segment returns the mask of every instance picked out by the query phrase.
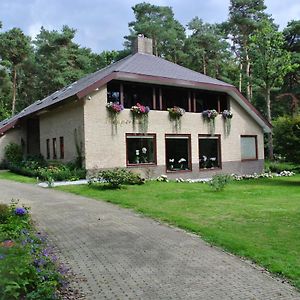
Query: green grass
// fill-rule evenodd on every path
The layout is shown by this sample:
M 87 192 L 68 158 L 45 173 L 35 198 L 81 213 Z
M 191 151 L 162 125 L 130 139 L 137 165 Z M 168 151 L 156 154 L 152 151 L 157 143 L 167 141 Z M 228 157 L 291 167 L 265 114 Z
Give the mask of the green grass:
M 222 247 L 228 251 L 241 256 L 249 258 L 253 261 L 265 267 L 272 272 L 288 278 L 300 289 L 300 175 L 292 177 L 286 178 L 263 179 L 247 181 L 234 182 L 221 192 L 213 192 L 208 185 L 199 183 L 193 184 L 173 182 L 169 183 L 149 182 L 141 186 L 128 186 L 119 190 L 104 189 L 100 186 L 69 186 L 59 187 L 60 190 L 114 203 L 127 208 L 131 208 L 155 219 L 161 220 L 196 233 L 209 242 Z
M 23 183 L 36 183 L 36 179 L 30 177 L 24 176 L 17 174 L 14 173 L 10 171 L 1 171 L 0 174 L 0 180 L 2 179 L 15 181 Z

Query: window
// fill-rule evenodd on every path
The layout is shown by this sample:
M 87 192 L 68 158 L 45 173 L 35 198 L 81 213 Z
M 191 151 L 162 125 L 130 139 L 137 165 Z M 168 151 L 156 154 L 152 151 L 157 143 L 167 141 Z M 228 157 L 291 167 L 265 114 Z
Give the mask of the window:
M 203 135 L 199 135 L 199 168 L 202 169 L 208 169 L 221 168 L 220 141 L 220 136 L 218 135 L 213 136 Z
M 196 112 L 202 112 L 202 111 L 210 109 L 210 110 L 214 109 L 220 113 L 224 110 L 229 109 L 228 101 L 227 98 L 227 94 L 209 92 L 205 91 L 196 91 L 195 94 L 195 99 L 196 109 L 195 107 Z
M 64 159 L 64 137 L 60 137 L 60 159 Z
M 167 171 L 186 171 L 191 170 L 191 140 L 190 135 L 173 135 L 169 134 L 171 135 L 166 135 L 166 161 Z
M 244 160 L 256 160 L 257 158 L 257 136 L 250 136 L 243 135 L 245 136 L 241 136 L 241 159 Z
M 156 134 L 126 134 L 127 159 L 127 165 L 143 165 L 156 164 Z
M 50 159 L 50 139 L 47 139 L 46 142 L 46 155 L 47 159 Z
M 124 88 L 124 107 L 126 108 L 130 108 L 138 103 L 139 103 L 145 106 L 149 106 L 150 109 L 153 109 L 153 88 L 151 85 L 131 83 L 125 83 L 123 84 Z
M 168 107 L 169 108 L 176 106 L 180 107 L 188 111 L 188 99 L 189 93 L 187 89 L 173 88 L 175 87 L 167 88 L 163 87 L 162 90 L 162 109 L 166 111 Z
M 52 139 L 53 153 L 53 159 L 57 159 L 57 145 L 56 138 L 54 138 Z
M 121 103 L 120 94 L 120 82 L 116 81 L 112 81 L 107 84 L 107 102 L 117 102 Z

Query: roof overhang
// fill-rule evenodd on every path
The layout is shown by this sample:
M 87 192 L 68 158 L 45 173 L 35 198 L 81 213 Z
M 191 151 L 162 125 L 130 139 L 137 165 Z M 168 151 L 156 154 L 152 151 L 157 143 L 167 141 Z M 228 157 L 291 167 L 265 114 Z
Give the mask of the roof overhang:
M 10 122 L 9 122 L 1 128 L 0 129 L 0 136 L 4 135 L 8 130 L 12 129 L 17 125 L 18 121 L 18 119 L 17 119 L 15 120 L 14 120 Z

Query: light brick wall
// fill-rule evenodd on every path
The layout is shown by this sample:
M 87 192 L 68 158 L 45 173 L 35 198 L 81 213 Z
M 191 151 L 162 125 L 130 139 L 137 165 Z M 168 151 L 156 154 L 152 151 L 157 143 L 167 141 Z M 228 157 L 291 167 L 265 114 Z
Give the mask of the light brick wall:
M 107 113 L 105 106 L 106 102 L 106 87 L 104 87 L 90 96 L 90 100 L 85 100 L 84 109 L 85 149 L 86 157 L 86 168 L 90 170 L 95 169 L 118 167 L 126 167 L 126 147 L 125 134 L 128 133 L 138 132 L 137 127 L 134 132 L 133 128 L 131 115 L 129 109 L 126 109 L 119 114 L 118 121 L 117 132 L 115 132 Z M 257 135 L 258 139 L 258 159 L 264 159 L 263 138 L 263 133 L 261 128 L 236 101 L 231 100 L 231 109 L 234 115 L 232 120 L 231 133 L 227 138 L 224 133 L 224 121 L 220 115 L 216 119 L 216 134 L 221 134 L 222 158 L 222 163 L 237 162 L 241 163 L 241 154 L 240 135 Z M 174 127 L 168 117 L 168 112 L 164 111 L 150 111 L 149 118 L 148 133 L 156 133 L 157 141 L 157 166 L 165 166 L 165 133 L 175 133 Z M 204 122 L 201 113 L 186 113 L 181 119 L 181 129 L 176 133 L 191 134 L 192 154 L 192 165 L 198 165 L 198 134 L 209 134 L 208 124 Z M 192 168 L 199 173 L 198 168 Z
M 50 139 L 50 160 L 53 160 L 53 156 L 52 139 L 56 137 L 57 145 L 57 160 L 64 162 L 67 162 L 73 160 L 77 157 L 75 142 L 75 128 L 76 130 L 79 141 L 83 142 L 84 137 L 83 134 L 83 105 L 82 101 L 77 101 L 79 102 L 64 105 L 49 112 L 40 116 L 40 145 L 41 153 L 46 159 L 46 139 Z M 60 159 L 60 152 L 59 139 L 61 136 L 64 137 L 64 159 Z

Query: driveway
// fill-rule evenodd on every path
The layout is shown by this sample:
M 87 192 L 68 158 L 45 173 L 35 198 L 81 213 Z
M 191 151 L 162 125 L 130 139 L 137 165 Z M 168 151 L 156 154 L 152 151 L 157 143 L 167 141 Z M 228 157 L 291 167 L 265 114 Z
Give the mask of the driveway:
M 78 288 L 86 295 L 86 299 L 216 299 L 286 299 L 300 299 L 300 295 L 293 287 L 274 278 L 262 270 L 238 258 L 209 245 L 196 236 L 175 228 L 164 225 L 111 204 L 50 189 L 45 189 L 32 185 L 0 180 L 0 202 L 8 201 L 12 198 L 21 200 L 21 203 L 31 206 L 33 218 L 38 222 L 40 228 L 47 231 L 50 239 L 58 248 L 62 261 L 69 265 L 77 276 L 86 279 L 79 281 Z

